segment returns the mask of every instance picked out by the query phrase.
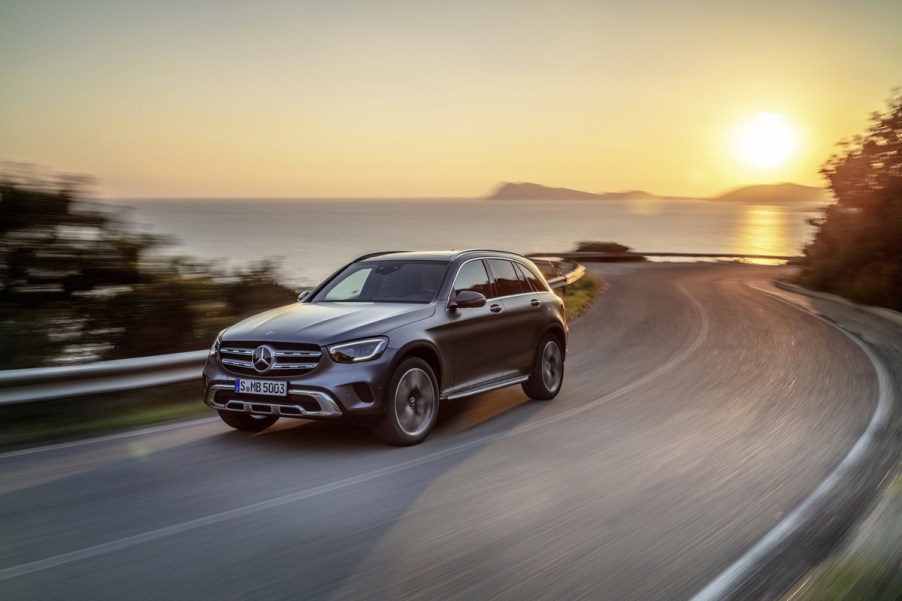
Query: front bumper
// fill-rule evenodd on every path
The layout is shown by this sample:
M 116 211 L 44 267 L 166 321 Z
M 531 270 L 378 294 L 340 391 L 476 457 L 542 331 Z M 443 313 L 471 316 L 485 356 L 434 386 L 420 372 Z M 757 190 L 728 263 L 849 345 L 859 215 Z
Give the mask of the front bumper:
M 209 407 L 218 410 L 308 419 L 332 419 L 350 415 L 360 415 L 380 413 L 383 407 L 383 398 L 391 376 L 396 349 L 387 348 L 377 360 L 355 363 L 336 363 L 325 353 L 315 369 L 301 376 L 286 376 L 268 373 L 251 376 L 240 375 L 230 372 L 220 364 L 217 357 L 209 357 L 204 370 L 205 402 Z M 288 397 L 265 396 L 234 392 L 236 379 L 258 379 L 287 381 Z
M 289 387 L 288 392 L 289 396 L 287 401 L 281 399 L 277 402 L 271 400 L 263 401 L 256 397 L 242 399 L 237 397 L 248 396 L 233 392 L 235 388 L 234 384 L 214 384 L 208 387 L 205 398 L 206 404 L 215 409 L 262 415 L 276 415 L 282 417 L 311 418 L 328 418 L 339 417 L 343 414 L 337 403 L 326 393 Z M 292 402 L 292 397 L 306 397 L 310 398 L 304 402 Z M 318 405 L 319 409 L 311 409 L 311 401 Z M 228 395 L 221 395 L 225 391 L 229 391 Z

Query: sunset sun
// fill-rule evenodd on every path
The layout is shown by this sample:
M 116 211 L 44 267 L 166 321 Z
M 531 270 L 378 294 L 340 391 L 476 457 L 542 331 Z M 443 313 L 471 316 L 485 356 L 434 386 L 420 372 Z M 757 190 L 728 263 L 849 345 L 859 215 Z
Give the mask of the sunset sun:
M 795 155 L 797 148 L 797 137 L 792 128 L 784 122 L 783 118 L 779 113 L 761 112 L 757 117 L 740 128 L 737 138 L 737 150 L 741 158 L 748 164 L 754 167 L 765 169 L 772 169 L 783 165 Z

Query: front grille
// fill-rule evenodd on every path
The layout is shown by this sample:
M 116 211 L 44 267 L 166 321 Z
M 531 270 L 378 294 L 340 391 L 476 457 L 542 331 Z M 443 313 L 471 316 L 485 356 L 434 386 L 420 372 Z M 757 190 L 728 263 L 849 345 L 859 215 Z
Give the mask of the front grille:
M 318 366 L 322 354 L 319 347 L 313 344 L 272 342 L 264 345 L 253 342 L 238 342 L 222 341 L 219 351 L 219 359 L 222 366 L 230 372 L 250 376 L 295 376 L 307 374 Z M 263 371 L 258 371 L 253 365 L 254 351 L 261 346 L 268 347 L 272 352 L 271 367 Z

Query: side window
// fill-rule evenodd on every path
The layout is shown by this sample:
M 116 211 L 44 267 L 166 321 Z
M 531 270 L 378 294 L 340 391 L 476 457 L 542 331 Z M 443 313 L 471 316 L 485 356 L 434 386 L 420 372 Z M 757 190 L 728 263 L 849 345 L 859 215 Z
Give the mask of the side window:
M 328 292 L 323 299 L 325 301 L 344 301 L 355 300 L 359 297 L 368 278 L 372 272 L 372 268 L 362 268 L 346 277 Z
M 470 290 L 481 293 L 488 298 L 492 296 L 489 280 L 484 264 L 481 260 L 474 260 L 466 263 L 461 267 L 455 280 L 453 294 L 454 295 L 463 290 Z
M 516 262 L 512 262 L 520 284 L 521 291 L 528 293 L 533 290 L 532 289 L 525 276 L 520 265 L 519 266 Z
M 532 270 L 521 264 L 515 263 L 519 273 L 524 277 L 534 291 L 547 291 L 547 287 L 544 281 L 540 280 L 539 278 Z
M 525 283 L 521 281 L 516 272 L 513 263 L 507 260 L 497 259 L 489 259 L 490 264 L 499 296 L 512 295 L 530 291 Z

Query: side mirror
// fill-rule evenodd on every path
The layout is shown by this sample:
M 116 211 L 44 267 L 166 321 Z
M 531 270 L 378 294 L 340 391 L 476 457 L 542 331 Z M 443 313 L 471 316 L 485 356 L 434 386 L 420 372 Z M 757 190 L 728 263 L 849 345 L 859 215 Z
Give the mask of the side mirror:
M 455 299 L 450 302 L 448 306 L 449 309 L 468 308 L 476 308 L 484 306 L 486 303 L 486 297 L 482 294 L 478 292 L 470 290 L 463 290 L 456 295 Z
M 302 302 L 304 300 L 310 295 L 310 291 L 309 290 L 305 290 L 300 293 L 297 299 L 298 302 Z

